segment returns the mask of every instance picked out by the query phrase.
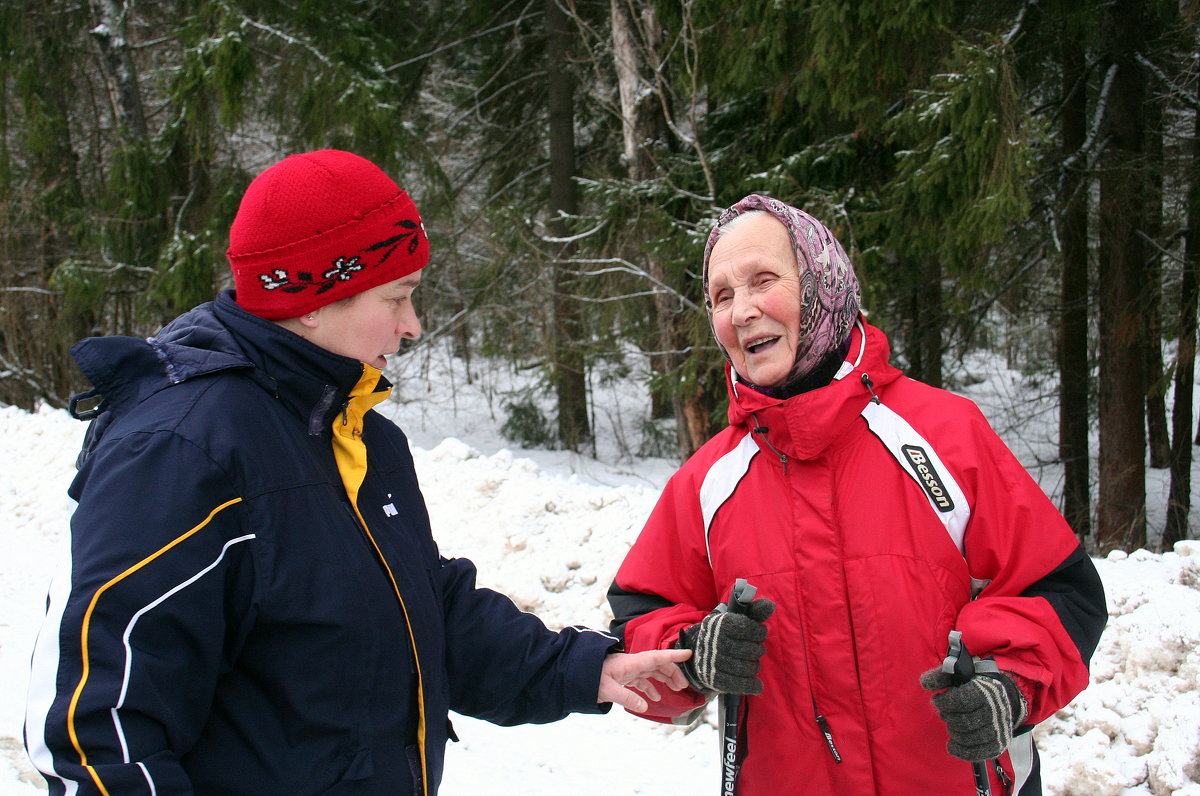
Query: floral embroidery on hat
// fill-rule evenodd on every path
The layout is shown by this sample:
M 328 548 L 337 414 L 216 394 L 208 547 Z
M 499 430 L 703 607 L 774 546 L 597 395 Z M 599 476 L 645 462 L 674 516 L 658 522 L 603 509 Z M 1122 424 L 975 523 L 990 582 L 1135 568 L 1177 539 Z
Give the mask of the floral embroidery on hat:
M 332 267 L 321 274 L 321 279 L 315 279 L 310 271 L 298 271 L 294 279 L 286 270 L 276 269 L 259 276 L 264 290 L 280 290 L 286 293 L 299 293 L 316 286 L 315 295 L 319 295 L 331 289 L 340 281 L 344 282 L 352 279 L 355 273 L 362 271 L 366 266 L 358 256 L 342 256 L 333 260 Z M 424 227 L 421 223 L 403 218 L 394 225 L 409 230 L 368 246 L 359 251 L 366 253 L 386 249 L 374 267 L 384 264 L 401 244 L 407 241 L 407 254 L 411 255 L 417 250 Z
M 424 225 L 408 219 L 396 222 L 395 226 L 406 228 L 408 231 L 388 238 L 365 248 L 363 252 L 372 252 L 383 248 L 387 249 L 378 264 L 384 263 L 401 243 L 408 239 L 407 253 L 411 255 L 417 250 L 419 243 L 418 228 L 423 234 L 424 230 Z
M 315 279 L 311 273 L 306 271 L 297 272 L 294 280 L 287 272 L 281 269 L 273 269 L 270 273 L 258 275 L 265 290 L 280 290 L 286 293 L 299 293 L 316 286 L 315 295 L 320 295 L 335 286 L 337 282 L 350 280 L 355 272 L 363 270 L 364 266 L 359 257 L 349 257 L 339 257 L 334 261 L 333 266 L 322 274 L 320 279 Z

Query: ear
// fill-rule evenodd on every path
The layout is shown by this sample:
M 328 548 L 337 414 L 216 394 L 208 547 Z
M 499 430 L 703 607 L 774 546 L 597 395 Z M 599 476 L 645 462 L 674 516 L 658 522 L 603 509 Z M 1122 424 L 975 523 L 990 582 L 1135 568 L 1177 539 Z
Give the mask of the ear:
M 320 308 L 304 315 L 297 319 L 298 323 L 303 327 L 307 329 L 316 329 L 319 325 Z

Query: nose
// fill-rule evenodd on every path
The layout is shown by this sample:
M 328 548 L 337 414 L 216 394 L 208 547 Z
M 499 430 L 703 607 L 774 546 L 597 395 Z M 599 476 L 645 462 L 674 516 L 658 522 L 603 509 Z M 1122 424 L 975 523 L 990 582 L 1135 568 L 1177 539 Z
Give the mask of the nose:
M 413 306 L 411 300 L 405 304 L 405 311 L 398 320 L 396 332 L 401 338 L 410 339 L 416 339 L 420 337 L 422 329 L 420 321 Z
M 744 326 L 758 317 L 760 313 L 756 303 L 751 295 L 747 291 L 739 290 L 733 294 L 732 321 L 735 326 Z

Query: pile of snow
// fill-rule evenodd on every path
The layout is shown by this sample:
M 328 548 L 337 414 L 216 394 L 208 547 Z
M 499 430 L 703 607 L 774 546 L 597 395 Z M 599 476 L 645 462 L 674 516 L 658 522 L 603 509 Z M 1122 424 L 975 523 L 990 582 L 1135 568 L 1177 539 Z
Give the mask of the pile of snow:
M 498 436 L 497 397 L 444 371 L 433 377 L 407 373 L 399 400 L 383 405 L 410 434 L 436 537 L 445 555 L 470 557 L 479 567 L 481 584 L 500 590 L 553 627 L 577 623 L 604 628 L 610 618 L 604 592 L 673 467 L 666 460 L 630 458 L 628 448 L 602 450 L 596 459 L 566 453 L 516 450 Z M 1200 796 L 1200 542 L 1183 542 L 1171 553 L 1115 553 L 1096 562 L 1107 591 L 1111 620 L 1093 660 L 1092 685 L 1071 704 L 1036 730 L 1047 793 L 1095 796 Z M 623 793 L 663 796 L 714 791 L 719 783 L 717 732 L 713 714 L 690 731 L 638 720 L 619 710 L 602 717 L 578 716 L 547 726 L 500 728 L 463 717 L 453 718 L 461 743 L 450 745 L 443 793 L 449 796 L 484 793 L 571 794 L 578 796 Z M 65 554 L 71 503 L 65 494 L 84 427 L 61 412 L 46 409 L 33 413 L 0 406 L 0 669 L 0 796 L 32 796 L 46 787 L 24 757 L 21 738 L 28 661 L 55 562 Z M 601 439 L 616 439 L 639 410 L 618 405 L 632 390 L 614 390 L 597 416 Z
M 1157 556 L 1141 549 L 1130 555 L 1117 551 L 1097 563 L 1106 591 L 1110 619 L 1091 666 L 1091 685 L 1069 705 L 1035 730 L 1036 741 L 1045 758 L 1044 779 L 1049 793 L 1112 796 L 1131 794 L 1200 794 L 1200 638 L 1200 541 L 1178 542 L 1174 551 Z

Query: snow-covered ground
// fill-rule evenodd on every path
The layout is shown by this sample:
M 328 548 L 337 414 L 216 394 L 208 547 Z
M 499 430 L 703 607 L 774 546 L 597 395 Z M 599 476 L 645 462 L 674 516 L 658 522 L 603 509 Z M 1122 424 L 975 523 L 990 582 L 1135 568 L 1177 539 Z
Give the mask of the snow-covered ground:
M 644 407 L 639 401 L 640 388 L 628 382 L 598 386 L 594 415 L 600 443 L 598 457 L 515 448 L 499 436 L 505 396 L 516 387 L 499 372 L 467 382 L 461 361 L 409 355 L 393 368 L 398 399 L 381 406 L 409 433 L 437 539 L 445 554 L 469 557 L 479 565 L 481 584 L 499 589 L 550 624 L 608 625 L 605 590 L 673 466 L 668 460 L 636 458 L 630 454 Z M 1092 686 L 1037 730 L 1047 794 L 1082 796 L 1200 795 L 1200 544 L 1191 540 L 1166 553 L 1115 554 L 1096 562 L 1106 588 L 1111 619 L 1092 664 Z M 459 716 L 453 720 L 462 742 L 449 746 L 443 793 L 447 796 L 475 794 L 649 794 L 660 796 L 716 791 L 719 780 L 715 718 L 688 730 L 647 723 L 617 709 L 606 716 L 577 716 L 546 726 L 502 728 Z M 65 493 L 85 425 L 48 408 L 32 414 L 0 405 L 0 684 L 0 796 L 31 796 L 46 787 L 25 758 L 21 740 L 28 660 L 54 564 L 64 554 L 72 505 Z M 1024 405 L 1021 426 L 997 417 L 1023 383 L 1014 373 L 998 372 L 968 389 L 1049 491 L 1055 492 L 1056 470 L 1035 465 L 1048 422 Z M 1150 475 L 1149 502 L 1161 501 L 1161 475 Z

